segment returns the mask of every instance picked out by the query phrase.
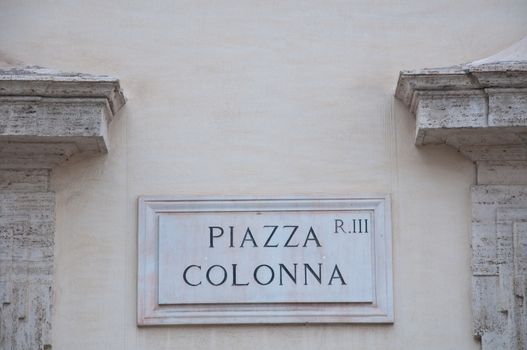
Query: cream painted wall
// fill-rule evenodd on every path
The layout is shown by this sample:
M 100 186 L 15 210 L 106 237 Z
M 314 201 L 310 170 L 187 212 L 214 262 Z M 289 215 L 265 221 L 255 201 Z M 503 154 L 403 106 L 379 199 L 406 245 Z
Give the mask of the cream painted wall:
M 147 1 L 4 1 L 0 2 L 0 55 L 5 61 L 29 63 L 65 70 L 110 74 L 119 77 L 129 102 L 111 126 L 112 148 L 109 156 L 84 160 L 74 159 L 55 171 L 52 185 L 57 194 L 57 211 L 54 336 L 54 349 L 364 349 L 478 349 L 478 344 L 471 336 L 469 220 L 470 216 L 469 188 L 474 180 L 473 164 L 444 146 L 417 149 L 413 144 L 413 121 L 406 109 L 392 97 L 400 69 L 450 65 L 483 57 L 505 47 L 527 34 L 527 1 L 421 1 Z M 230 195 L 349 194 L 369 192 L 391 193 L 393 200 L 395 324 L 391 325 L 229 326 L 136 328 L 136 204 L 139 194 L 223 194 Z

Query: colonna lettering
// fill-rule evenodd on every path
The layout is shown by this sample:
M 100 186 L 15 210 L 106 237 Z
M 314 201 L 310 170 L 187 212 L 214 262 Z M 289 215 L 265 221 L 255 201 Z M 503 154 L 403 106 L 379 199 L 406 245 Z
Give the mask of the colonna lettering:
M 192 287 L 197 287 L 202 285 L 243 287 L 255 284 L 262 286 L 285 286 L 289 285 L 308 286 L 315 284 L 333 286 L 347 285 L 341 268 L 336 264 L 328 264 L 323 261 L 307 262 L 290 262 L 286 263 L 274 262 L 259 263 L 249 267 L 241 269 L 238 263 L 224 264 L 216 264 L 212 261 L 207 265 L 194 264 L 186 266 L 183 271 L 182 277 L 185 284 Z M 312 226 L 304 227 L 293 225 L 264 225 L 259 227 L 208 226 L 208 231 L 204 242 L 210 250 L 221 246 L 231 249 L 316 249 L 322 247 L 322 242 Z M 244 275 L 239 271 L 245 271 Z

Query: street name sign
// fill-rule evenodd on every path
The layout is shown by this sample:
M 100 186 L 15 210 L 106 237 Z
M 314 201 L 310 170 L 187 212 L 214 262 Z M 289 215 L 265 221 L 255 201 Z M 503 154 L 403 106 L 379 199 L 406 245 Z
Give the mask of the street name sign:
M 253 323 L 393 323 L 390 202 L 386 196 L 367 198 L 197 198 L 141 197 L 139 201 L 138 325 Z

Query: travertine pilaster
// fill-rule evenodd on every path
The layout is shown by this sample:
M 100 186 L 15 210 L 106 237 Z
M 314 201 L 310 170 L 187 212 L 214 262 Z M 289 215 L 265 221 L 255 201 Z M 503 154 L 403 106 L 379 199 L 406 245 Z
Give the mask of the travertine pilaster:
M 416 145 L 437 144 L 449 144 L 474 162 L 476 166 L 476 183 L 472 188 L 472 271 L 474 334 L 481 338 L 483 350 L 527 350 L 526 294 L 527 258 L 527 37 L 514 46 L 490 58 L 458 66 L 401 73 L 395 96 L 405 103 L 416 116 Z
M 16 171 L 0 169 L 0 178 L 9 178 L 9 184 L 0 191 L 0 298 L 1 302 L 0 313 L 0 349 L 51 349 L 51 325 L 53 270 L 54 224 L 54 193 L 48 191 L 48 170 L 32 170 Z
M 108 152 L 108 126 L 114 115 L 125 102 L 117 80 L 113 78 L 58 72 L 36 67 L 0 70 L 0 349 L 7 350 L 50 350 L 52 345 L 53 277 L 55 206 L 55 195 L 49 188 L 49 178 L 53 168 L 77 154 L 99 154 Z
M 477 185 L 472 188 L 473 218 L 472 230 L 473 270 L 473 308 L 475 333 L 482 338 L 483 349 L 525 349 L 525 325 L 521 318 L 525 313 L 525 306 L 523 301 L 525 294 L 525 285 L 518 282 L 525 280 L 526 275 L 525 256 L 527 254 L 524 233 L 514 226 L 527 223 L 527 186 L 497 185 Z

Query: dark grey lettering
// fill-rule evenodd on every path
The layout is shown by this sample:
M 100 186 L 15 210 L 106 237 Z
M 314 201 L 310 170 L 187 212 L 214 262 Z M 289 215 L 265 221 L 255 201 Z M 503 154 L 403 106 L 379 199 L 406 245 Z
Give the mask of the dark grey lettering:
M 202 283 L 201 281 L 198 283 L 194 284 L 188 281 L 187 276 L 187 271 L 194 267 L 199 268 L 197 269 L 201 270 L 201 266 L 195 265 L 190 265 L 184 270 L 183 274 L 183 278 L 186 284 L 190 285 L 191 286 L 197 286 L 201 284 Z

